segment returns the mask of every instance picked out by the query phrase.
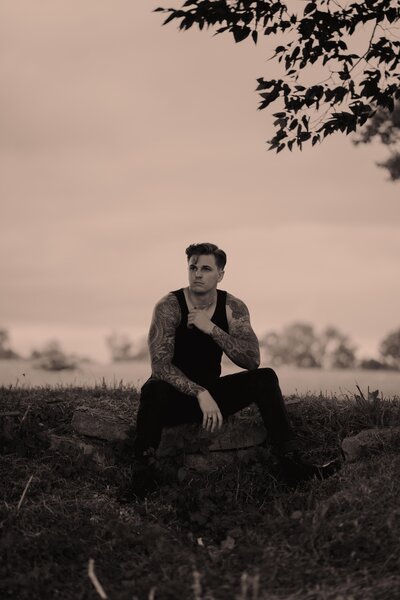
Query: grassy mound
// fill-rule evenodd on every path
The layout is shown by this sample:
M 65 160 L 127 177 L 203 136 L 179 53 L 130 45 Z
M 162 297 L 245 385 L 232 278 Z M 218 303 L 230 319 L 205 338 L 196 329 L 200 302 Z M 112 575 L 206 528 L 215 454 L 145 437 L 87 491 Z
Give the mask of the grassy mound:
M 1 388 L 1 412 L 20 412 L 18 441 L 4 440 L 0 468 L 1 482 L 0 597 L 21 600 L 71 599 L 96 600 L 104 593 L 112 600 L 152 599 L 167 600 L 387 600 L 400 596 L 400 510 L 397 505 L 400 492 L 400 456 L 396 447 L 387 447 L 382 454 L 345 466 L 337 475 L 327 481 L 306 483 L 291 491 L 270 474 L 268 457 L 255 454 L 245 463 L 234 464 L 206 477 L 193 473 L 180 484 L 166 485 L 144 501 L 121 505 L 117 500 L 119 485 L 130 477 L 131 465 L 126 461 L 103 470 L 94 470 L 85 457 L 65 455 L 50 450 L 46 441 L 45 431 L 68 432 L 73 410 L 80 405 L 109 408 L 133 420 L 137 404 L 135 388 L 102 386 L 94 388 Z M 400 400 L 392 399 L 363 404 L 355 398 L 344 401 L 308 396 L 291 408 L 291 417 L 303 443 L 313 457 L 329 458 L 336 453 L 342 438 L 367 427 L 400 424 Z M 88 573 L 89 561 L 93 560 L 98 583 Z

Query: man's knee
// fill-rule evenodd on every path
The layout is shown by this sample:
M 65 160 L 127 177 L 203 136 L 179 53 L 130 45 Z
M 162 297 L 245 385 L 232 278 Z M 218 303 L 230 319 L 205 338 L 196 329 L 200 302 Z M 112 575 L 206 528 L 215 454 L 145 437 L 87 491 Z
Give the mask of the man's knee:
M 256 370 L 251 372 L 256 380 L 268 384 L 278 384 L 279 382 L 276 372 L 272 368 L 266 367 L 264 368 L 260 368 Z

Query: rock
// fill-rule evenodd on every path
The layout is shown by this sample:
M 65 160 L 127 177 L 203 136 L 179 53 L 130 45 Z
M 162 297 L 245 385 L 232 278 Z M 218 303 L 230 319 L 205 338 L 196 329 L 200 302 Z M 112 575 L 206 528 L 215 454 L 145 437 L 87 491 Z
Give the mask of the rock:
M 75 409 L 72 420 L 72 427 L 76 433 L 87 436 L 111 442 L 120 441 L 124 441 L 128 439 L 132 429 L 130 424 L 124 419 L 117 415 L 103 410 L 84 407 Z
M 261 421 L 256 421 L 252 418 L 247 417 L 233 417 L 224 423 L 221 429 L 212 433 L 206 431 L 200 426 L 196 424 L 186 424 L 174 427 L 164 428 L 160 445 L 157 453 L 158 457 L 172 456 L 182 453 L 189 454 L 200 452 L 211 452 L 221 450 L 228 450 L 245 448 L 259 445 L 266 440 L 266 430 Z M 72 422 L 72 427 L 76 433 L 89 437 L 112 442 L 125 441 L 132 437 L 133 429 L 129 423 L 120 417 L 103 410 L 87 408 L 80 408 L 74 411 Z
M 50 446 L 51 449 L 60 451 L 67 454 L 80 454 L 90 457 L 97 466 L 105 467 L 114 463 L 114 458 L 111 449 L 95 443 L 91 443 L 74 436 L 50 434 L 49 436 Z
M 250 418 L 235 416 L 225 422 L 220 430 L 211 433 L 204 430 L 199 424 L 188 424 L 164 429 L 159 447 L 156 455 L 161 459 L 181 458 L 184 468 L 204 473 L 209 473 L 251 456 L 255 449 L 266 440 L 267 434 L 263 423 Z
M 386 445 L 400 444 L 400 427 L 382 428 L 366 429 L 354 436 L 344 438 L 342 442 L 342 449 L 347 461 L 354 461 L 362 457 L 380 450 Z
M 250 450 L 264 442 L 267 436 L 265 428 L 261 420 L 256 420 L 252 417 L 247 415 L 238 415 L 231 418 L 224 423 L 221 429 L 212 433 L 206 431 L 198 424 L 186 424 L 174 427 L 164 428 L 160 445 L 157 451 L 157 456 L 160 460 L 177 458 L 187 468 L 203 472 L 210 472 L 235 461 L 243 459 L 246 454 L 246 449 Z M 82 407 L 75 410 L 72 420 L 72 426 L 74 431 L 81 436 L 85 436 L 87 440 L 73 437 L 51 435 L 51 443 L 53 448 L 79 451 L 92 456 L 97 464 L 105 464 L 109 460 L 104 454 L 104 448 L 99 448 L 93 440 L 103 440 L 107 442 L 122 442 L 133 438 L 133 429 L 127 421 L 104 410 Z
M 237 418 L 226 421 L 223 425 L 221 429 L 212 433 L 206 431 L 200 426 L 196 424 L 188 424 L 175 427 L 165 428 L 163 431 L 162 438 L 157 453 L 158 457 L 172 456 L 182 453 L 186 454 L 203 453 L 211 453 L 223 450 L 236 450 L 256 446 L 261 444 L 265 441 L 267 436 L 265 428 L 262 422 L 248 419 Z

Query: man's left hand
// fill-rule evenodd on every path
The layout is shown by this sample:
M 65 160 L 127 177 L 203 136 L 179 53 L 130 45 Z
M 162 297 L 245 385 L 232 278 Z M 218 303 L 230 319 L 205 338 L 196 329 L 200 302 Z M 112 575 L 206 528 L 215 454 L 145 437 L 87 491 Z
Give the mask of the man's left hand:
M 201 331 L 209 335 L 214 327 L 214 324 L 203 310 L 199 309 L 194 309 L 188 313 L 188 328 L 195 326 Z

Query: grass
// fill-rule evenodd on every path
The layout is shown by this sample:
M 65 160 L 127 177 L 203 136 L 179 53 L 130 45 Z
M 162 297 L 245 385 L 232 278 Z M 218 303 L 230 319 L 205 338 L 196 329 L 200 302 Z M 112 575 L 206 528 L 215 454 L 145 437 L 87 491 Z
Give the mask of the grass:
M 322 482 L 308 482 L 291 491 L 271 475 L 269 452 L 258 451 L 246 461 L 207 475 L 192 473 L 181 482 L 164 486 L 145 501 L 120 504 L 117 499 L 119 485 L 130 477 L 131 467 L 127 459 L 104 469 L 95 468 L 88 458 L 62 454 L 49 449 L 45 432 L 69 433 L 73 410 L 79 406 L 104 406 L 133 420 L 138 400 L 136 390 L 121 384 L 113 387 L 75 388 L 0 388 L 1 412 L 19 412 L 19 416 L 4 418 L 0 472 L 2 484 L 0 515 L 0 595 L 1 599 L 28 600 L 94 600 L 106 596 L 111 600 L 390 600 L 400 597 L 400 456 L 397 448 L 389 446 L 358 463 L 348 464 L 334 477 Z M 310 396 L 291 408 L 292 421 L 311 457 L 322 459 L 334 456 L 343 437 L 369 427 L 400 425 L 400 400 L 365 397 L 341 400 Z M 92 559 L 95 577 L 87 569 Z

